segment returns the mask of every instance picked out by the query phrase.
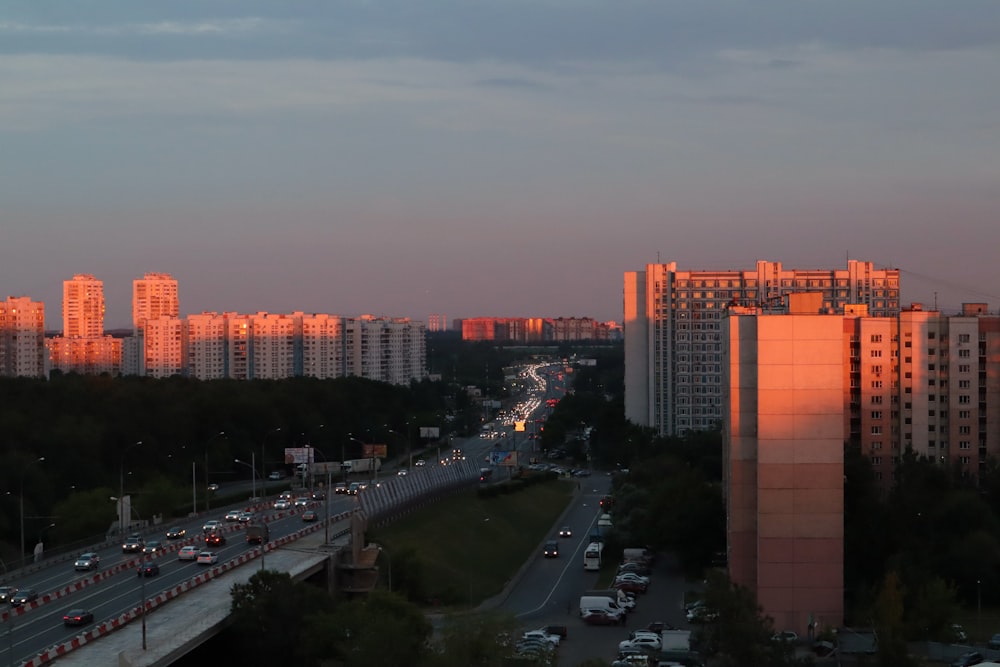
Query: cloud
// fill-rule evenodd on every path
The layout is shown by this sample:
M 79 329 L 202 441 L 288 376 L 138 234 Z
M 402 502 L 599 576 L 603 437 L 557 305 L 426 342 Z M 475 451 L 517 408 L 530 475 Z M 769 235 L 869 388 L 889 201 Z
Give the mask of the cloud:
M 0 22 L 0 35 L 40 35 L 112 37 L 117 36 L 219 36 L 256 34 L 287 29 L 288 25 L 258 17 L 236 18 L 187 22 L 166 20 L 150 23 L 131 23 L 98 25 L 85 23 L 47 24 L 36 24 L 20 22 Z

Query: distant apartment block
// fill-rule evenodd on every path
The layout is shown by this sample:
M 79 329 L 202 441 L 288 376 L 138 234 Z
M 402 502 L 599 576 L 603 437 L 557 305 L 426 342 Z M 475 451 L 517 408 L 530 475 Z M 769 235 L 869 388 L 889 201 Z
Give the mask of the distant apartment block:
M 445 314 L 432 314 L 428 316 L 427 329 L 428 332 L 442 332 L 447 330 L 447 320 Z
M 639 425 L 651 427 L 663 435 L 678 435 L 687 431 L 713 428 L 722 422 L 722 356 L 721 321 L 729 306 L 760 307 L 780 303 L 789 294 L 808 291 L 820 293 L 823 312 L 842 313 L 848 304 L 864 304 L 871 315 L 879 317 L 895 316 L 899 311 L 899 270 L 877 269 L 869 262 L 850 260 L 846 269 L 787 270 L 778 262 L 758 261 L 754 269 L 680 271 L 675 263 L 648 264 L 645 271 L 626 272 L 624 278 L 625 400 L 626 418 Z
M 77 274 L 63 283 L 63 335 L 46 340 L 50 369 L 68 373 L 97 374 L 105 373 L 116 375 L 122 371 L 122 340 L 104 334 L 105 301 L 102 282 L 89 274 Z
M 481 317 L 459 320 L 463 341 L 489 341 L 518 344 L 553 342 L 612 341 L 613 322 L 602 322 L 589 318 L 508 318 Z
M 135 367 L 123 366 L 123 372 L 160 377 L 171 374 L 169 369 L 179 367 L 179 337 L 176 346 L 172 345 L 169 337 L 164 338 L 162 330 L 158 330 L 158 338 L 150 341 L 146 335 L 147 322 L 161 318 L 177 320 L 179 313 L 178 283 L 169 273 L 145 273 L 143 278 L 133 280 L 132 301 L 133 335 L 141 352 L 138 358 L 139 364 Z M 150 368 L 151 372 L 147 373 L 146 368 Z
M 17 297 L 9 296 L 5 302 L 0 302 L 0 377 L 44 377 L 46 373 L 46 353 L 44 331 L 44 303 L 32 301 L 29 297 Z

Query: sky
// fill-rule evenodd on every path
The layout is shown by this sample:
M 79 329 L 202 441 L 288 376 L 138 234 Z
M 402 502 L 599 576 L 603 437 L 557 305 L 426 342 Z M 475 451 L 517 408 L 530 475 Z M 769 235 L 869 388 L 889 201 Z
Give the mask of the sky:
M 0 296 L 28 296 L 46 303 L 46 328 L 61 329 L 61 283 L 79 272 L 104 280 L 108 328 L 131 326 L 131 281 L 146 272 L 169 272 L 178 280 L 182 315 L 207 311 L 361 314 L 411 318 L 501 316 L 622 318 L 623 273 L 663 260 L 691 270 L 752 268 L 757 260 L 781 261 L 787 268 L 845 268 L 848 257 L 900 269 L 904 305 L 915 300 L 949 310 L 971 300 L 1000 309 L 1000 7 L 996 0 L 606 0 L 175 0 L 149 3 L 131 0 L 5 0 L 0 5 Z

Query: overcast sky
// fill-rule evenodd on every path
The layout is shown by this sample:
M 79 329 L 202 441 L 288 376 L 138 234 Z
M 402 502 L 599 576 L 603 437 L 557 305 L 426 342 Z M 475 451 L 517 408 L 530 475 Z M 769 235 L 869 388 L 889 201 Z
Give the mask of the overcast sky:
M 901 268 L 904 302 L 921 301 L 948 309 L 968 300 L 1000 305 L 1000 7 L 996 0 L 744 0 L 389 0 L 269 1 L 172 0 L 168 2 L 6 0 L 0 4 L 0 297 L 28 295 L 47 304 L 47 328 L 61 330 L 61 285 L 75 273 L 92 273 L 105 282 L 108 328 L 130 325 L 131 282 L 146 271 L 169 272 L 179 281 L 182 314 L 206 311 L 368 313 L 390 316 L 584 316 L 621 320 L 623 274 L 659 260 L 687 269 L 750 268 L 761 258 L 793 268 L 844 268 L 848 257 Z

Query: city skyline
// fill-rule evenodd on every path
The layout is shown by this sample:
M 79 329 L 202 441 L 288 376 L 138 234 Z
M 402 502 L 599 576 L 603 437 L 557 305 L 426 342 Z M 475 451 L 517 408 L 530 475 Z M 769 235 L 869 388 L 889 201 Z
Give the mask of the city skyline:
M 46 6 L 15 0 L 0 9 L 1 142 L 0 296 L 27 296 L 45 303 L 47 324 L 59 322 L 62 281 L 73 274 L 94 274 L 106 284 L 106 329 L 130 328 L 131 281 L 147 272 L 171 273 L 178 281 L 183 312 L 325 312 L 445 318 L 557 316 L 622 320 L 622 273 L 647 264 L 674 261 L 692 270 L 738 269 L 759 258 L 805 269 L 839 265 L 857 257 L 900 270 L 901 300 L 956 313 L 963 301 L 1000 305 L 1000 266 L 992 259 L 1000 200 L 1000 140 L 993 111 L 1000 101 L 994 65 L 1000 52 L 1000 6 L 972 0 L 958 12 L 934 2 L 907 0 L 817 5 L 780 0 L 753 6 L 725 0 L 636 4 L 577 3 L 349 2 L 316 6 L 183 0 L 153 7 L 112 0 L 92 6 Z

